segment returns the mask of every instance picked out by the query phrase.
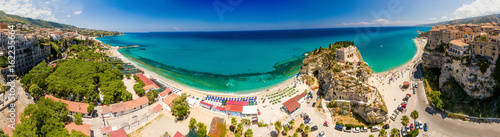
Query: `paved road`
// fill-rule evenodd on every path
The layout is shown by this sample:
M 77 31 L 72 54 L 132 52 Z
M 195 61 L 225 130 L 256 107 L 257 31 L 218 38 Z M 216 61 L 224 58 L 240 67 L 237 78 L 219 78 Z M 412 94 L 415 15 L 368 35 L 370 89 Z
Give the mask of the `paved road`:
M 485 137 L 500 136 L 500 124 L 496 123 L 480 123 L 464 121 L 456 119 L 446 118 L 446 115 L 440 113 L 436 111 L 428 104 L 424 89 L 423 82 L 419 80 L 421 74 L 418 68 L 415 77 L 416 75 L 416 82 L 420 85 L 417 89 L 417 93 L 416 98 L 412 103 L 417 104 L 414 108 L 419 112 L 419 119 L 428 122 L 429 126 L 429 131 L 427 134 L 430 136 L 436 136 L 469 137 Z M 431 111 L 426 111 L 427 108 Z

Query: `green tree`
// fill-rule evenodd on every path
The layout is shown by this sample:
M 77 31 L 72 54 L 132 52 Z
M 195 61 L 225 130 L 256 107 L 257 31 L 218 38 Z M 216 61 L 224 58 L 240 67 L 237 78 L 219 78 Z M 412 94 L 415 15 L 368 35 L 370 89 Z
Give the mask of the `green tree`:
M 189 128 L 190 130 L 194 130 L 195 126 L 195 125 L 197 122 L 195 118 L 191 118 L 189 124 Z
M 116 67 L 117 69 L 122 70 L 123 70 L 123 68 L 122 64 L 117 64 Z
M 293 137 L 298 137 L 298 133 L 296 131 L 293 135 Z
M 172 103 L 172 112 L 176 117 L 178 119 L 183 119 L 190 113 L 190 109 L 187 100 L 186 102 L 187 95 L 188 94 L 184 93 L 179 97 L 175 98 Z
M 1 128 L 0 130 L 0 137 L 9 137 L 7 133 L 6 135 Z
M 401 122 L 403 126 L 407 126 L 409 122 L 409 119 L 407 115 L 403 115 L 401 119 L 403 121 Z
M 390 137 L 397 137 L 399 134 L 399 132 L 397 128 L 393 128 L 391 131 L 390 135 L 392 136 Z
M 36 84 L 32 84 L 29 89 L 30 94 L 33 98 L 37 98 L 43 95 L 43 92 L 41 88 Z
M 374 135 L 370 134 L 369 137 L 374 137 Z
M 287 132 L 288 134 L 289 128 L 288 126 L 284 126 L 284 130 L 286 136 Z
M 304 123 L 301 123 L 299 127 L 302 131 L 303 130 L 305 126 Z
M 131 75 L 132 74 L 127 74 L 125 75 L 127 79 L 130 79 Z
M 307 125 L 304 130 L 304 133 L 307 135 L 311 130 L 311 128 Z
M 149 101 L 153 102 L 154 101 L 157 96 L 158 98 L 158 95 L 157 90 L 152 90 L 146 93 L 148 94 L 146 95 L 149 100 Z
M 419 115 L 418 111 L 417 110 L 413 110 L 410 116 L 415 120 L 418 119 Z
M 242 134 L 243 132 L 243 124 L 241 123 L 240 122 L 237 126 L 236 131 L 237 133 Z
M 385 129 L 382 128 L 379 132 L 379 137 L 386 137 L 387 135 L 387 131 L 386 133 Z
M 248 129 L 245 133 L 245 137 L 253 137 L 253 133 L 252 129 Z
M 418 136 L 419 132 L 418 130 L 413 130 L 409 132 L 408 131 L 407 136 L 414 137 Z
M 74 123 L 77 125 L 82 125 L 83 124 L 82 115 L 81 113 L 78 113 L 74 115 Z
M 289 123 L 290 126 L 293 130 L 294 120 L 291 120 Z
M 197 133 L 198 137 L 205 137 L 207 134 L 207 128 L 206 130 L 207 126 L 200 122 L 199 122 L 197 126 L 198 128 Z
M 234 127 L 236 127 L 237 123 L 237 121 L 235 117 L 234 116 L 231 120 L 231 125 Z
M 92 101 L 87 108 L 87 111 L 90 115 L 94 110 L 94 104 Z
M 40 136 L 69 136 L 68 132 L 65 128 L 65 122 L 68 122 L 69 119 L 67 115 L 69 114 L 66 104 L 60 102 L 56 102 L 49 99 L 42 98 L 34 104 L 30 104 L 25 108 L 24 112 L 20 115 L 21 123 L 17 125 L 13 132 L 13 137 L 24 137 L 29 136 L 33 137 Z
M 280 126 L 282 126 L 280 121 L 276 121 L 275 125 L 275 129 L 278 134 L 280 132 L 282 127 Z

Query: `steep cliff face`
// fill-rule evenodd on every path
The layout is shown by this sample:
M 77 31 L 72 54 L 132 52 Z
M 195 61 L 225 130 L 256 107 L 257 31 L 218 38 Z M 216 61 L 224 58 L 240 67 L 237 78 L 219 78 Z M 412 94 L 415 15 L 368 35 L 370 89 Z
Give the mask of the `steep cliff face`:
M 484 73 L 480 71 L 480 69 L 476 61 L 467 66 L 467 58 L 459 58 L 450 56 L 445 53 L 441 53 L 436 51 L 425 51 L 422 58 L 422 66 L 428 68 L 438 68 L 441 73 L 439 77 L 439 83 L 440 89 L 450 78 L 454 78 L 461 86 L 468 95 L 475 99 L 481 99 L 488 98 L 492 96 L 494 91 L 495 81 L 492 76 L 495 66 L 493 63 L 490 63 L 488 67 Z M 446 92 L 451 92 L 449 91 L 443 91 Z
M 304 60 L 301 69 L 301 78 L 311 81 L 317 81 L 319 86 L 319 91 L 324 93 L 326 100 L 335 101 L 341 103 L 346 102 L 353 103 L 357 103 L 356 107 L 354 107 L 354 113 L 358 113 L 363 119 L 369 123 L 379 123 L 387 120 L 387 108 L 378 93 L 377 89 L 365 83 L 373 72 L 362 59 L 357 48 L 354 56 L 350 56 L 356 62 L 350 62 L 342 63 L 335 58 L 337 49 L 333 47 L 312 51 Z

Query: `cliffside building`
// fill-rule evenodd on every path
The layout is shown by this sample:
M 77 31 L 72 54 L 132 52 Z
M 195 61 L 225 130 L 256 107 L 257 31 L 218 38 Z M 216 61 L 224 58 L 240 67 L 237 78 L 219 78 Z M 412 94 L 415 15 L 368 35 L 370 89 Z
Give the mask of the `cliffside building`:
M 457 57 L 461 57 L 469 54 L 469 44 L 465 43 L 464 43 L 462 39 L 455 39 L 450 42 L 450 45 L 448 50 L 448 54 Z
M 336 52 L 335 60 L 342 63 L 351 62 L 358 62 L 359 60 L 360 59 L 354 58 L 356 56 L 357 52 L 357 48 L 355 46 L 351 45 L 350 46 L 343 48 L 337 49 Z

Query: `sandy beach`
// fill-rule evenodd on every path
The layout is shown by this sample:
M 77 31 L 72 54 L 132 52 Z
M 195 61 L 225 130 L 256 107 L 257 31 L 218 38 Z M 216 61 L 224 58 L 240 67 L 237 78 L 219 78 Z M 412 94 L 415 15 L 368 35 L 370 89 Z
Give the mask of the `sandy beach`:
M 294 77 L 293 77 L 283 82 L 272 87 L 267 90 L 252 93 L 244 94 L 237 94 L 217 93 L 206 91 L 199 90 L 189 86 L 183 85 L 169 79 L 163 77 L 153 72 L 138 65 L 118 52 L 118 47 L 113 46 L 109 46 L 110 48 L 109 52 L 114 56 L 120 58 L 126 63 L 130 63 L 140 69 L 144 71 L 145 75 L 150 76 L 153 78 L 161 80 L 171 85 L 180 89 L 184 92 L 198 97 L 204 97 L 207 95 L 216 95 L 222 97 L 236 97 L 255 96 L 262 97 L 266 94 L 277 90 L 285 87 L 298 80 Z M 407 62 L 403 65 L 393 69 L 389 71 L 373 74 L 374 75 L 370 78 L 373 79 L 370 83 L 368 83 L 380 89 L 381 85 L 389 84 L 392 80 L 392 82 L 400 78 L 405 77 L 409 77 L 409 74 L 404 76 L 404 73 L 410 71 L 411 66 L 416 62 L 417 62 L 423 51 L 425 44 L 423 40 L 415 38 L 414 40 L 417 47 L 417 52 L 411 60 Z M 91 38 L 105 45 L 107 45 L 96 39 Z
M 200 97 L 204 97 L 207 95 L 216 95 L 220 97 L 235 97 L 258 96 L 259 98 L 266 94 L 277 90 L 285 87 L 296 81 L 296 78 L 294 77 L 287 79 L 287 80 L 269 88 L 267 90 L 254 92 L 255 93 L 239 94 L 217 93 L 195 89 L 195 88 L 184 85 L 163 77 L 153 72 L 138 65 L 118 52 L 118 47 L 113 46 L 109 46 L 110 48 L 108 52 L 109 52 L 114 56 L 120 58 L 123 62 L 128 63 L 130 63 L 136 67 L 144 72 L 146 76 L 161 80 L 177 88 L 182 90 L 184 92 L 194 96 Z M 98 40 L 94 38 L 93 39 L 105 45 L 107 45 Z

